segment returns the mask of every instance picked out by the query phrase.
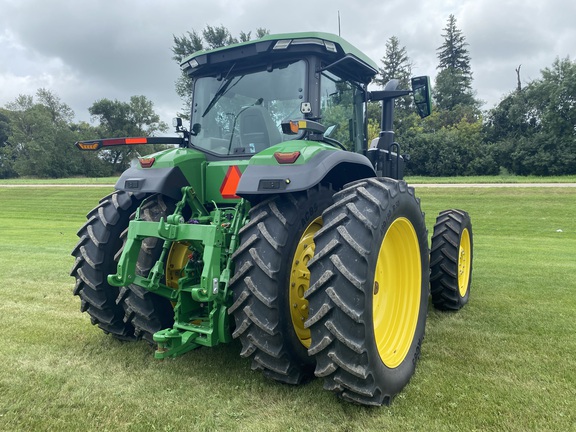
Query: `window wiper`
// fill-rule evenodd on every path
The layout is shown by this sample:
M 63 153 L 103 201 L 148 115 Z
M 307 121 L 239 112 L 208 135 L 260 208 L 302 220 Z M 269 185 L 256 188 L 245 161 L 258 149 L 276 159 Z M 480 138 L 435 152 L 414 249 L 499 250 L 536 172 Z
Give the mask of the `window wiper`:
M 217 101 L 221 98 L 228 88 L 232 80 L 233 79 L 231 79 L 222 84 L 218 90 L 214 95 L 203 114 L 202 113 L 202 118 L 206 116 L 209 111 L 213 108 Z
M 202 115 L 202 118 L 206 116 L 207 114 L 213 107 L 216 103 L 224 94 L 227 90 L 233 78 L 229 79 L 227 78 L 235 65 L 235 62 L 230 68 L 224 78 L 224 82 L 220 86 L 206 108 Z

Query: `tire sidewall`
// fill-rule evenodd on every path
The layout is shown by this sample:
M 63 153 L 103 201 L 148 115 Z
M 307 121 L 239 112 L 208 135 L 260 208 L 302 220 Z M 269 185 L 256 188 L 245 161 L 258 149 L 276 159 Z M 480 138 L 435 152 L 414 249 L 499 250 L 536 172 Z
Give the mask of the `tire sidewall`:
M 378 384 L 384 383 L 388 391 L 393 394 L 397 393 L 407 384 L 414 372 L 420 354 L 421 346 L 424 337 L 427 312 L 429 289 L 429 256 L 427 234 L 424 218 L 418 205 L 414 198 L 406 192 L 400 192 L 389 200 L 388 204 L 380 213 L 376 231 L 373 235 L 373 241 L 371 252 L 368 257 L 368 273 L 366 295 L 365 313 L 367 353 L 369 368 Z M 395 368 L 390 368 L 385 365 L 380 357 L 374 335 L 373 298 L 371 288 L 374 284 L 375 270 L 380 248 L 386 234 L 391 226 L 399 218 L 405 218 L 410 221 L 416 233 L 420 250 L 420 260 L 422 271 L 418 317 L 413 339 L 406 355 L 402 362 Z

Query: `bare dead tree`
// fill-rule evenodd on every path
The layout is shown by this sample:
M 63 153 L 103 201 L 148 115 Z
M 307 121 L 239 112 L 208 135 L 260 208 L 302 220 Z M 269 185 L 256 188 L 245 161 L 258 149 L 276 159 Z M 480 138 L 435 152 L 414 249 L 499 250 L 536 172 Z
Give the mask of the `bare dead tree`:
M 522 88 L 521 84 L 520 73 L 521 64 L 515 69 L 517 76 L 517 92 L 521 92 Z

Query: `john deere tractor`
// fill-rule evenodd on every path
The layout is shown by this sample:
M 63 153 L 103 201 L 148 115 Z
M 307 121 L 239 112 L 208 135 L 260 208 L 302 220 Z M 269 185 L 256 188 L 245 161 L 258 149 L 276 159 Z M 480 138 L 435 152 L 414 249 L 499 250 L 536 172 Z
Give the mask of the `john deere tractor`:
M 458 311 L 468 300 L 472 267 L 472 230 L 469 214 L 460 210 L 443 211 L 436 221 L 430 251 L 425 220 L 413 188 L 402 181 L 405 161 L 392 129 L 394 99 L 412 94 L 415 107 L 422 117 L 431 113 L 429 77 L 413 77 L 411 90 L 399 89 L 397 80 L 390 81 L 383 90 L 371 91 L 367 87 L 378 71 L 376 63 L 340 37 L 322 33 L 277 34 L 215 50 L 195 52 L 181 64 L 193 82 L 193 100 L 187 129 L 178 118 L 174 124 L 181 137 L 131 137 L 77 142 L 76 147 L 85 150 L 109 149 L 119 145 L 172 144 L 170 148 L 141 158 L 120 176 L 113 193 L 102 199 L 78 233 L 80 240 L 72 254 L 76 259 L 71 273 L 76 279 L 75 293 L 94 324 L 117 339 L 130 341 L 143 339 L 156 346 L 155 357 L 161 359 L 178 356 L 196 348 L 241 340 L 241 356 L 252 359 L 252 368 L 277 381 L 296 385 L 315 376 L 324 378 L 324 387 L 346 400 L 365 405 L 386 405 L 409 381 L 421 352 L 430 292 L 435 308 Z M 367 142 L 367 102 L 381 100 L 382 114 L 380 136 Z

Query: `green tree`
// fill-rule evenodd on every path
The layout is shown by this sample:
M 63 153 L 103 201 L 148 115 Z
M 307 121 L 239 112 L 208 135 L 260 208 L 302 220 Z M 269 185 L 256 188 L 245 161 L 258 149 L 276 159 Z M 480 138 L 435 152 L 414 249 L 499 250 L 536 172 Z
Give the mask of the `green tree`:
M 14 170 L 13 166 L 14 162 L 14 157 L 12 148 L 8 140 L 12 132 L 8 110 L 0 109 L 0 178 L 8 178 L 17 176 L 17 174 Z
M 463 76 L 471 83 L 472 75 L 470 64 L 470 57 L 467 48 L 468 44 L 465 40 L 465 36 L 463 35 L 461 30 L 456 27 L 456 18 L 451 14 L 448 19 L 448 22 L 443 34 L 444 42 L 438 49 L 437 47 L 439 62 L 439 69 L 453 68 L 461 71 Z
M 494 173 L 494 169 L 483 157 L 482 120 L 471 122 L 464 118 L 454 125 L 447 126 L 443 125 L 441 111 L 434 111 L 430 117 L 420 120 L 415 113 L 407 119 L 409 123 L 406 132 L 399 138 L 402 146 L 402 153 L 410 154 L 410 160 L 407 165 L 407 175 L 438 176 L 459 176 Z
M 379 69 L 379 77 L 374 81 L 383 87 L 390 79 L 399 79 L 401 88 L 409 88 L 412 69 L 412 64 L 408 56 L 406 46 L 401 47 L 399 40 L 396 36 L 392 36 L 387 41 L 385 46 L 386 50 L 385 56 L 381 60 L 383 67 Z
M 468 44 L 461 30 L 457 28 L 455 16 L 450 14 L 447 25 L 442 36 L 444 40 L 443 44 L 437 49 L 439 62 L 437 68 L 439 72 L 436 78 L 434 95 L 436 103 L 439 109 L 444 109 L 449 110 L 458 105 L 463 105 L 472 107 L 478 109 L 481 104 L 475 99 L 472 87 L 472 72 L 470 64 L 471 59 L 467 48 Z
M 400 41 L 395 35 L 387 39 L 385 56 L 381 59 L 382 65 L 377 76 L 374 81 L 382 87 L 386 85 L 391 79 L 399 79 L 399 89 L 409 89 L 412 70 L 412 63 L 408 56 L 406 47 L 400 45 Z M 395 99 L 394 129 L 399 135 L 403 134 L 405 130 L 404 126 L 406 117 L 410 115 L 412 111 L 412 97 L 408 96 Z M 370 140 L 378 136 L 380 130 L 381 114 L 380 107 L 382 103 L 369 103 L 367 112 L 368 120 L 368 136 Z
M 167 124 L 161 121 L 159 115 L 155 113 L 152 102 L 144 96 L 132 96 L 129 102 L 122 102 L 117 100 L 103 99 L 94 102 L 89 111 L 93 119 L 99 122 L 97 130 L 100 137 L 152 136 L 155 132 L 165 132 L 168 128 Z M 122 146 L 111 149 L 101 150 L 100 157 L 111 164 L 115 171 L 122 171 L 128 167 L 132 159 L 140 155 L 147 154 L 162 148 L 157 146 L 145 145 L 138 146 Z
M 173 39 L 174 43 L 171 49 L 173 54 L 173 60 L 180 64 L 184 58 L 198 51 L 223 47 L 232 44 L 251 40 L 251 32 L 246 33 L 241 31 L 238 39 L 233 37 L 228 29 L 224 26 L 214 27 L 207 25 L 200 34 L 194 30 L 188 31 L 185 35 L 179 36 L 173 35 Z M 175 84 L 176 92 L 182 100 L 184 105 L 184 117 L 189 116 L 188 112 L 191 105 L 193 82 L 183 71 Z M 255 36 L 255 40 L 269 34 L 269 30 L 262 28 L 257 28 Z
M 45 107 L 50 115 L 53 123 L 63 122 L 66 123 L 71 123 L 74 119 L 74 111 L 66 104 L 60 101 L 59 97 L 48 90 L 41 87 L 36 93 L 39 103 Z
M 457 28 L 455 16 L 450 15 L 443 34 L 444 42 L 437 50 L 439 62 L 438 66 L 439 72 L 436 77 L 433 93 L 435 104 L 432 115 L 422 121 L 416 121 L 416 117 L 412 115 L 404 119 L 403 126 L 404 130 L 402 142 L 405 151 L 410 154 L 411 160 L 406 170 L 410 174 L 437 176 L 446 176 L 494 173 L 495 165 L 491 159 L 484 157 L 486 144 L 482 138 L 482 121 L 480 109 L 480 102 L 475 99 L 472 87 L 472 74 L 466 40 L 462 32 Z
M 519 91 L 515 91 L 506 96 L 499 105 L 489 112 L 485 129 L 486 139 L 492 147 L 501 167 L 513 173 L 521 175 L 563 175 L 576 173 L 576 63 L 567 58 L 561 60 L 557 58 L 551 66 L 542 70 L 542 77 L 531 82 Z
M 9 161 L 10 176 L 59 177 L 84 174 L 84 168 L 82 164 L 83 157 L 71 144 L 78 139 L 70 122 L 74 115 L 73 111 L 54 94 L 46 89 L 38 89 L 35 102 L 33 95 L 20 95 L 12 102 L 8 104 L 4 114 L 9 118 L 10 130 L 8 138 L 2 150 L 2 161 Z M 2 174 L 6 177 L 6 171 Z

